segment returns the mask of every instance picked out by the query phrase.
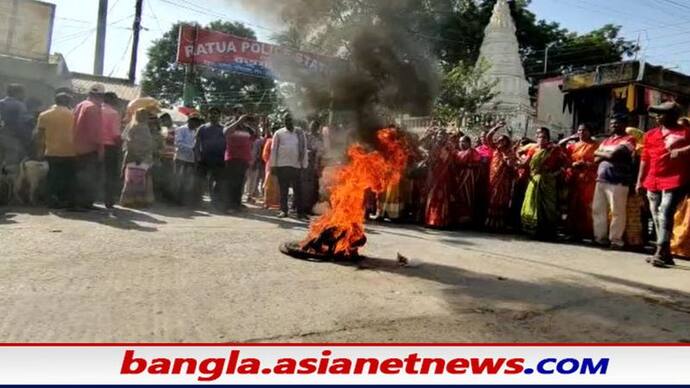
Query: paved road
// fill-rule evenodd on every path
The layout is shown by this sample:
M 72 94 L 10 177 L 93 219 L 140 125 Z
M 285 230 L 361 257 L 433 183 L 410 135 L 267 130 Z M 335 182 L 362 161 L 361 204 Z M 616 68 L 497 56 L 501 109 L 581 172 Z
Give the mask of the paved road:
M 411 226 L 371 225 L 368 230 L 369 241 L 363 253 L 372 257 L 359 266 L 307 262 L 288 258 L 278 252 L 279 242 L 304 238 L 306 224 L 293 220 L 280 220 L 257 208 L 234 218 L 159 206 L 146 212 L 119 209 L 114 212 L 52 214 L 36 209 L 3 209 L 0 214 L 0 341 L 69 342 L 130 341 L 232 342 L 237 341 L 415 341 L 497 342 L 570 341 L 690 341 L 690 263 L 684 262 L 675 269 L 655 269 L 646 264 L 642 255 L 601 250 L 588 247 L 535 242 L 516 237 L 465 232 L 439 232 Z M 419 266 L 402 268 L 396 264 L 396 252 L 412 257 Z

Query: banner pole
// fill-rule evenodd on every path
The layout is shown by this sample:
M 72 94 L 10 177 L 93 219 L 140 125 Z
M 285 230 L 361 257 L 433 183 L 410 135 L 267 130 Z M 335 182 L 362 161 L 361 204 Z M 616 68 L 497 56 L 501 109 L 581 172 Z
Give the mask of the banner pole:
M 183 105 L 188 108 L 193 108 L 194 98 L 196 95 L 194 82 L 195 76 L 194 77 L 195 67 L 195 58 L 193 54 L 191 63 L 185 65 L 185 74 L 183 88 Z M 197 37 L 198 33 L 198 25 L 194 27 L 193 47 L 196 48 Z M 181 38 L 182 25 L 180 28 L 180 40 Z
M 194 85 L 193 79 L 194 69 L 192 64 L 185 64 L 185 73 L 183 89 L 183 105 L 188 108 L 193 108 L 194 94 Z

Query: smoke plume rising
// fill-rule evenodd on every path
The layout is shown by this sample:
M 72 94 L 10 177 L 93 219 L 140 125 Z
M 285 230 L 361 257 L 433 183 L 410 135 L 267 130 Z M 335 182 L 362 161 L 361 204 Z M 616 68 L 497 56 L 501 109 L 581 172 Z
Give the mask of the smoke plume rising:
M 389 20 L 385 23 L 373 16 L 371 21 L 355 28 L 348 26 L 342 49 L 346 53 L 342 61 L 333 60 L 332 71 L 328 75 L 321 77 L 294 68 L 294 62 L 278 60 L 273 64 L 280 74 L 290 76 L 304 91 L 299 101 L 287 101 L 297 117 L 309 115 L 330 108 L 348 118 L 345 124 L 358 130 L 360 139 L 366 141 L 372 140 L 376 130 L 388 124 L 393 114 L 426 115 L 430 113 L 438 85 L 438 70 L 433 56 L 424 44 L 401 23 Z M 336 0 L 241 0 L 244 8 L 252 12 L 259 18 L 278 20 L 303 21 L 303 25 L 318 28 L 315 21 L 322 20 L 325 13 L 332 12 Z M 398 7 L 402 7 L 407 0 L 391 1 L 372 0 L 377 2 L 380 15 L 395 15 Z M 284 24 L 278 29 L 286 29 L 288 25 Z

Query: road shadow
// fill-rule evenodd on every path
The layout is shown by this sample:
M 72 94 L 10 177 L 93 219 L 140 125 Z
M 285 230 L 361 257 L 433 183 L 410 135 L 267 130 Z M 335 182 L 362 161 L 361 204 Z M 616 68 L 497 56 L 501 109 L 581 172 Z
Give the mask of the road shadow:
M 119 229 L 140 231 L 145 232 L 155 232 L 159 230 L 155 227 L 141 225 L 137 222 L 160 225 L 166 224 L 166 222 L 155 218 L 141 211 L 136 211 L 119 207 L 110 210 L 102 209 L 86 212 L 58 211 L 54 212 L 55 216 L 65 219 L 96 223 L 102 225 Z
M 204 212 L 198 207 L 185 206 L 172 204 L 166 204 L 164 205 L 155 205 L 152 207 L 144 210 L 148 213 L 171 218 L 191 219 L 211 216 L 210 212 Z
M 8 213 L 23 214 L 35 216 L 44 216 L 50 214 L 49 208 L 42 206 L 37 205 L 35 206 L 8 206 L 5 211 Z
M 16 217 L 16 214 L 12 213 L 8 213 L 2 210 L 0 210 L 0 225 L 16 224 L 18 222 L 12 219 Z
M 589 340 L 601 341 L 602 332 L 610 342 L 659 341 L 683 342 L 690 339 L 690 327 L 686 324 L 690 319 L 690 294 L 677 290 L 653 286 L 630 280 L 584 272 L 580 273 L 591 277 L 592 285 L 571 278 L 542 280 L 534 282 L 510 278 L 508 274 L 499 276 L 475 272 L 453 266 L 421 261 L 415 267 L 403 266 L 395 258 L 365 257 L 358 261 L 316 262 L 320 265 L 335 265 L 351 267 L 357 270 L 381 272 L 434 282 L 442 286 L 441 293 L 452 312 L 459 314 L 488 314 L 487 321 L 505 322 L 512 325 L 524 325 L 556 341 L 584 342 Z M 612 290 L 612 285 L 626 286 L 631 292 Z
M 312 219 L 308 220 L 302 220 L 294 217 L 282 218 L 277 218 L 278 211 L 266 209 L 253 208 L 242 211 L 239 211 L 228 215 L 231 217 L 235 217 L 245 219 L 272 223 L 283 229 L 307 230 Z
M 477 238 L 497 240 L 506 242 L 519 241 L 526 241 L 530 239 L 527 236 L 518 234 L 486 232 L 479 230 L 470 228 L 458 229 L 440 229 L 428 228 L 421 225 L 405 224 L 377 221 L 367 221 L 367 234 L 389 234 L 397 236 L 427 241 L 435 241 L 458 245 L 472 246 L 477 245 L 467 239 Z M 409 231 L 413 233 L 405 233 Z
M 478 253 L 487 254 L 508 260 L 522 262 L 528 264 L 548 267 L 576 274 L 588 276 L 601 280 L 623 286 L 637 288 L 641 287 L 650 291 L 669 293 L 673 293 L 674 290 L 656 287 L 642 283 L 632 281 L 607 275 L 603 275 L 598 273 L 580 270 L 564 265 L 558 264 L 556 260 L 549 262 L 539 260 L 535 260 L 519 256 L 505 254 L 497 252 L 471 248 L 465 248 L 466 250 Z M 645 254 L 624 251 L 624 253 L 630 253 L 635 255 L 634 257 L 643 265 L 649 266 L 651 270 L 669 270 L 690 271 L 690 261 L 682 259 L 675 259 L 676 265 L 665 269 L 654 269 L 644 262 Z M 581 244 L 574 244 L 577 246 L 591 249 L 593 253 L 601 250 L 604 248 L 598 248 L 591 245 Z M 562 245 L 555 242 L 552 242 L 547 244 Z M 528 238 L 524 241 L 531 241 Z

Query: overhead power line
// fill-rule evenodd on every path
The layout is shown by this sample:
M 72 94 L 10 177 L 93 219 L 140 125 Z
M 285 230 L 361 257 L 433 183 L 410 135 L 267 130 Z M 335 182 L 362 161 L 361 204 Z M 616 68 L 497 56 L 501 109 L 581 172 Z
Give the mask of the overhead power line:
M 114 73 L 120 69 L 120 67 L 125 60 L 127 54 L 132 43 L 133 38 L 133 34 L 130 34 L 130 36 L 127 44 L 117 63 L 115 65 L 109 74 L 109 77 L 113 75 Z
M 667 4 L 670 4 L 671 6 L 675 6 L 676 9 L 685 10 L 687 11 L 690 10 L 690 7 L 684 4 L 678 3 L 677 1 L 673 0 L 660 0 Z
M 152 4 L 152 0 L 150 0 L 146 2 L 151 13 L 158 26 L 159 30 L 159 31 L 164 32 L 164 31 L 161 24 L 159 19 L 154 10 Z
M 84 39 L 78 44 L 68 51 L 66 52 L 65 56 L 68 56 L 77 49 L 85 44 L 88 39 L 93 36 L 96 31 L 95 27 L 90 33 L 86 35 Z

